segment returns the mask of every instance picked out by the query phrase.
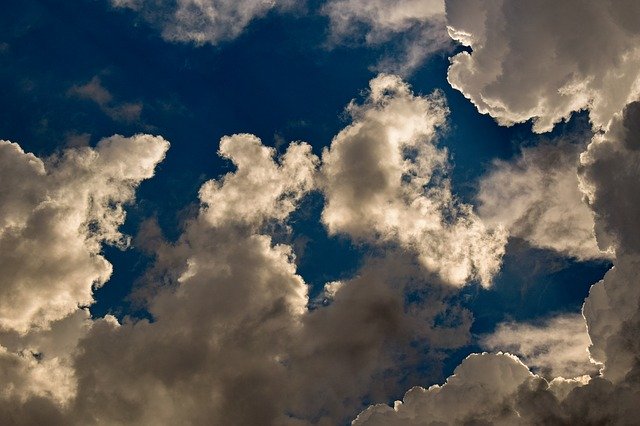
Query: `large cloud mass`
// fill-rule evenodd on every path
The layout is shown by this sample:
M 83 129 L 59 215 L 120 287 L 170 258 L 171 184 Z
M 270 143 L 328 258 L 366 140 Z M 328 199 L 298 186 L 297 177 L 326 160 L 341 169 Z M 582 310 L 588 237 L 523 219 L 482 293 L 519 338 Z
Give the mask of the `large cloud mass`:
M 414 425 L 482 423 L 501 424 L 635 424 L 640 390 L 639 372 L 640 292 L 637 282 L 640 259 L 639 231 L 636 219 L 640 177 L 637 139 L 640 109 L 634 100 L 638 94 L 638 5 L 634 2 L 571 2 L 548 4 L 493 1 L 446 2 L 451 35 L 473 50 L 453 57 L 448 80 L 474 102 L 480 111 L 507 125 L 534 118 L 534 131 L 545 131 L 577 109 L 588 108 L 596 133 L 577 166 L 579 186 L 593 215 L 593 226 L 598 248 L 612 253 L 614 266 L 590 291 L 582 309 L 589 336 L 591 358 L 604 366 L 597 376 L 568 379 L 558 377 L 550 381 L 532 374 L 522 363 L 505 355 L 475 355 L 466 359 L 444 385 L 410 390 L 396 406 L 372 406 L 358 416 L 355 425 Z M 575 167 L 563 167 L 566 177 L 523 156 L 512 164 L 500 163 L 484 183 L 483 196 L 488 205 L 500 197 L 515 197 L 517 207 L 547 206 L 542 218 L 565 200 L 553 200 L 558 189 L 564 186 L 575 195 Z M 509 346 L 549 375 L 576 373 L 574 359 L 563 362 L 565 356 L 587 343 L 583 338 L 573 346 L 572 339 L 552 337 L 578 327 L 579 321 L 568 327 L 559 318 L 541 326 L 511 324 L 502 326 L 484 342 L 493 349 Z M 569 252 L 581 246 L 574 243 L 553 247 L 545 235 L 548 222 L 525 221 L 535 226 L 520 227 L 525 216 L 519 211 L 506 213 L 490 207 L 488 217 L 506 215 L 511 229 L 535 244 Z M 528 176 L 539 173 L 544 188 L 552 188 L 551 197 L 533 197 L 539 184 Z M 574 208 L 560 216 L 571 217 L 580 212 Z M 550 360 L 543 355 L 559 350 Z M 528 336 L 545 333 L 528 342 Z M 572 194 L 570 205 L 578 206 Z
M 455 201 L 446 176 L 447 152 L 436 146 L 436 132 L 444 123 L 446 111 L 441 96 L 418 97 L 398 78 L 385 75 L 371 81 L 371 94 L 363 105 L 352 104 L 353 123 L 341 132 L 320 162 L 307 143 L 292 143 L 281 156 L 252 135 L 240 134 L 221 138 L 219 154 L 233 163 L 235 170 L 201 185 L 199 211 L 185 223 L 183 235 L 175 242 L 164 241 L 158 227 L 148 222 L 138 237 L 156 257 L 139 288 L 138 297 L 149 313 L 150 320 L 103 318 L 90 320 L 75 300 L 51 319 L 45 311 L 34 312 L 32 321 L 48 321 L 50 328 L 0 333 L 0 373 L 4 379 L 0 392 L 0 421 L 5 422 L 77 424 L 311 424 L 330 425 L 347 421 L 361 409 L 363 400 L 385 401 L 409 384 L 440 379 L 443 359 L 449 351 L 469 343 L 472 315 L 455 300 L 457 286 L 476 278 L 488 283 L 499 264 L 504 237 L 486 231 L 470 207 Z M 67 152 L 54 163 L 60 171 L 81 159 L 115 188 L 109 192 L 87 172 L 72 182 L 87 192 L 87 204 L 78 203 L 85 195 L 66 187 L 60 198 L 90 217 L 71 224 L 89 233 L 78 236 L 89 258 L 99 256 L 100 242 L 121 242 L 117 228 L 124 218 L 122 203 L 131 199 L 135 183 L 150 175 L 168 145 L 163 139 L 140 135 L 129 140 L 117 136 L 102 142 L 95 148 Z M 330 226 L 341 222 L 342 232 L 374 248 L 353 276 L 326 285 L 322 303 L 309 303 L 307 285 L 297 273 L 295 252 L 289 244 L 289 217 L 309 191 L 324 191 Z M 385 211 L 414 221 L 411 204 L 425 213 L 415 235 L 396 220 L 373 232 L 356 226 L 361 214 L 344 193 L 359 195 L 368 213 L 379 216 Z M 361 172 L 368 166 L 390 186 L 379 196 L 347 170 L 352 148 L 367 153 Z M 477 253 L 465 247 L 451 253 L 425 252 L 426 237 L 453 244 L 454 235 L 465 242 L 490 241 L 492 251 Z M 15 210 L 5 206 L 6 228 L 18 219 L 29 199 L 17 198 Z M 68 244 L 65 236 L 49 235 L 47 244 Z M 89 304 L 92 280 L 81 281 Z M 30 161 L 17 162 L 45 166 L 34 157 L 20 153 Z M 393 162 L 385 169 L 382 159 L 388 157 Z M 103 281 L 108 278 L 109 265 L 105 264 Z M 75 168 L 62 176 L 76 175 Z M 403 381 L 389 379 L 405 375 Z
M 76 310 L 79 305 L 89 305 L 92 301 L 92 289 L 103 284 L 111 275 L 111 266 L 100 254 L 101 243 L 125 244 L 125 237 L 117 231 L 125 218 L 123 204 L 133 200 L 134 190 L 141 181 L 152 176 L 156 165 L 164 156 L 169 144 L 160 137 L 138 135 L 131 138 L 115 136 L 100 141 L 96 148 L 73 149 L 43 160 L 25 152 L 16 144 L 4 141 L 0 142 L 0 167 L 2 175 L 2 188 L 0 192 L 0 268 L 3 272 L 0 281 L 0 328 L 25 332 L 34 327 L 47 327 L 51 321 L 59 320 Z
M 633 0 L 590 0 L 518 2 L 499 0 L 447 0 L 446 9 L 449 32 L 454 39 L 471 48 L 473 52 L 462 52 L 452 58 L 448 76 L 449 82 L 473 102 L 480 112 L 489 114 L 501 124 L 508 125 L 534 118 L 534 131 L 541 132 L 550 130 L 554 124 L 569 117 L 572 111 L 589 108 L 592 120 L 597 127 L 606 125 L 612 115 L 638 96 L 640 69 L 640 22 L 636 18 L 640 13 L 640 4 Z
M 447 282 L 458 286 L 475 279 L 488 286 L 500 266 L 505 242 L 505 234 L 500 227 L 494 230 L 487 229 L 470 206 L 457 201 L 452 193 L 447 175 L 448 155 L 446 149 L 437 147 L 437 131 L 444 126 L 448 110 L 441 95 L 437 92 L 428 97 L 415 96 L 407 85 L 398 78 L 390 75 L 382 75 L 371 81 L 369 97 L 363 105 L 351 104 L 348 110 L 355 121 L 335 137 L 329 149 L 324 152 L 322 170 L 326 203 L 322 218 L 330 233 L 345 233 L 358 240 L 392 242 L 417 252 L 423 264 Z

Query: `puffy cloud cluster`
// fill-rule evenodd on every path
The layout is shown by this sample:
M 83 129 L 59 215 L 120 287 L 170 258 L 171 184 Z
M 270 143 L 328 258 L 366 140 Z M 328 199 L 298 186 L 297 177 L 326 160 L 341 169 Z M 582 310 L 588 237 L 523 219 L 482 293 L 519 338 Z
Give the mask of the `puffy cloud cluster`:
M 640 332 L 640 289 L 637 283 L 637 274 L 640 267 L 640 234 L 635 218 L 639 208 L 636 195 L 640 189 L 640 171 L 638 167 L 640 159 L 640 147 L 637 143 L 637 126 L 640 121 L 640 109 L 637 102 L 633 102 L 613 118 L 607 133 L 595 136 L 588 148 L 581 156 L 581 183 L 587 199 L 595 214 L 596 220 L 596 235 L 601 248 L 614 249 L 616 256 L 613 269 L 608 272 L 602 281 L 592 287 L 584 306 L 584 312 L 593 342 L 591 353 L 596 360 L 605 363 L 604 376 L 618 382 L 637 367 L 640 349 L 635 342 Z
M 407 85 L 397 77 L 383 74 L 370 82 L 370 95 L 362 105 L 352 103 L 347 110 L 353 118 L 353 123 L 340 132 L 323 155 L 322 176 L 326 202 L 322 218 L 330 233 L 344 233 L 357 240 L 399 244 L 405 249 L 415 251 L 426 268 L 436 273 L 445 281 L 454 285 L 462 285 L 476 278 L 487 286 L 500 267 L 506 236 L 502 228 L 488 229 L 473 211 L 472 206 L 458 202 L 453 195 L 447 176 L 448 156 L 446 149 L 437 147 L 437 132 L 444 126 L 448 110 L 441 95 L 437 92 L 428 97 L 415 96 Z
M 125 220 L 124 204 L 134 201 L 134 190 L 141 181 L 153 176 L 155 165 L 164 158 L 169 143 L 159 136 L 139 135 L 128 138 L 117 135 L 100 141 L 95 148 L 70 149 L 43 160 L 25 152 L 16 144 L 4 141 L 0 142 L 0 163 L 2 167 L 2 187 L 0 191 L 0 263 L 3 273 L 0 284 L 0 418 L 3 424 L 64 424 L 59 407 L 68 407 L 77 395 L 77 380 L 73 357 L 78 343 L 90 326 L 88 310 L 77 307 L 93 303 L 92 289 L 105 283 L 111 273 L 111 266 L 100 253 L 102 243 L 126 245 L 128 240 L 117 229 Z
M 449 74 L 450 82 L 473 101 L 481 112 L 488 113 L 505 125 L 534 118 L 534 131 L 545 131 L 575 110 L 589 108 L 594 128 L 606 130 L 595 134 L 586 151 L 581 154 L 577 171 L 580 188 L 593 214 L 595 235 L 599 248 L 613 254 L 614 267 L 592 287 L 583 307 L 590 343 L 590 357 L 604 366 L 598 376 L 573 379 L 556 378 L 550 381 L 530 373 L 526 367 L 514 358 L 503 355 L 475 355 L 466 359 L 444 385 L 410 390 L 394 407 L 374 405 L 359 415 L 354 424 L 367 425 L 413 425 L 481 423 L 502 424 L 634 424 L 640 392 L 640 345 L 640 291 L 636 281 L 640 266 L 636 195 L 639 191 L 638 124 L 640 120 L 640 109 L 634 100 L 638 94 L 638 37 L 637 4 L 632 2 L 580 2 L 549 5 L 495 1 L 458 2 L 447 1 L 447 11 L 451 34 L 474 50 L 453 58 Z M 494 349 L 511 348 L 550 375 L 580 373 L 570 367 L 576 361 L 565 358 L 588 342 L 583 338 L 570 339 L 565 335 L 578 326 L 579 320 L 567 325 L 561 316 L 539 327 L 523 324 L 501 325 L 495 334 L 485 339 L 485 344 Z M 541 201 L 530 202 L 538 184 L 528 179 L 540 166 L 530 164 L 523 155 L 512 164 L 500 163 L 484 184 L 485 197 L 490 203 L 501 194 L 525 198 L 527 209 Z M 560 180 L 551 168 L 551 180 L 545 183 L 545 188 L 558 188 L 561 180 L 574 180 L 572 171 Z M 515 225 L 524 216 L 518 212 L 506 214 Z M 543 204 L 554 209 L 554 201 L 543 200 Z M 528 232 L 524 236 L 531 241 L 536 233 Z M 570 205 L 575 205 L 575 197 L 567 197 Z M 477 389 L 476 394 L 467 394 L 469 389 Z
M 238 37 L 251 21 L 265 15 L 273 9 L 286 9 L 295 4 L 292 0 L 180 0 L 174 1 L 152 0 L 111 0 L 113 7 L 129 8 L 139 12 L 143 18 L 161 29 L 163 38 L 173 41 L 216 44 L 222 41 Z
M 322 10 L 330 19 L 331 42 L 336 43 L 343 43 L 347 41 L 362 41 L 369 46 L 377 46 L 403 36 L 402 50 L 398 56 L 385 58 L 378 68 L 393 72 L 407 73 L 418 67 L 431 54 L 451 47 L 451 41 L 446 31 L 444 0 L 403 0 L 391 2 L 383 0 L 331 0 L 324 5 Z
M 448 76 L 449 82 L 473 102 L 481 113 L 488 113 L 504 126 L 534 118 L 534 132 L 550 131 L 554 124 L 569 117 L 572 111 L 589 108 L 591 120 L 598 127 L 606 125 L 611 116 L 637 97 L 640 89 L 640 23 L 635 18 L 640 12 L 640 5 L 633 0 L 575 0 L 558 3 L 551 0 L 539 2 L 513 2 L 501 0 L 446 0 L 446 11 L 449 33 L 454 39 L 471 48 L 472 52 L 462 52 L 452 58 Z
M 117 229 L 125 220 L 123 205 L 133 200 L 134 190 L 141 181 L 152 176 L 156 164 L 163 159 L 169 144 L 160 137 L 138 135 L 130 138 L 115 136 L 100 141 L 96 148 L 73 149 L 43 160 L 25 152 L 16 144 L 5 141 L 0 142 L 0 167 L 2 175 L 2 187 L 0 191 L 0 268 L 3 272 L 0 278 L 0 329 L 25 333 L 34 327 L 47 328 L 52 321 L 61 319 L 75 311 L 77 307 L 92 304 L 92 288 L 105 284 L 111 273 L 111 265 L 100 255 L 101 243 L 126 244 L 126 239 Z
M 486 175 L 481 179 L 477 197 L 479 204 L 478 213 L 485 222 L 494 226 L 500 224 L 505 226 L 511 235 L 524 239 L 536 247 L 552 249 L 580 259 L 606 258 L 607 254 L 598 249 L 594 231 L 594 220 L 592 211 L 582 199 L 584 194 L 579 190 L 578 179 L 579 154 L 584 149 L 583 144 L 561 143 L 544 143 L 531 147 L 523 148 L 519 158 L 510 161 L 496 160 Z
M 99 254 L 101 242 L 122 242 L 118 227 L 124 219 L 123 203 L 132 200 L 135 183 L 150 175 L 167 148 L 167 141 L 149 136 L 104 139 L 97 147 L 72 150 L 46 163 L 20 152 L 28 161 L 10 163 L 27 168 L 37 166 L 43 175 L 39 181 L 29 177 L 35 196 L 15 197 L 16 207 L 2 204 L 3 229 L 11 229 L 42 196 L 34 188 L 49 192 L 45 198 L 65 207 L 64 215 L 90 259 L 98 258 L 104 266 L 79 285 L 87 300 L 69 299 L 65 309 L 49 319 L 49 304 L 33 314 L 31 321 L 47 321 L 49 329 L 9 330 L 1 334 L 0 373 L 0 423 L 96 424 L 337 424 L 353 417 L 365 398 L 383 402 L 409 384 L 439 378 L 444 354 L 469 342 L 472 315 L 455 301 L 456 286 L 441 283 L 451 275 L 437 265 L 435 255 L 420 252 L 422 237 L 451 239 L 450 232 L 471 242 L 479 222 L 469 207 L 455 202 L 446 178 L 446 151 L 435 146 L 435 132 L 444 125 L 446 111 L 440 96 L 416 97 L 400 79 L 384 75 L 372 81 L 371 94 L 365 104 L 349 106 L 355 121 L 337 136 L 321 163 L 306 143 L 292 143 L 281 156 L 252 135 L 240 134 L 221 138 L 219 154 L 233 163 L 236 170 L 204 184 L 199 192 L 200 206 L 196 215 L 185 223 L 184 232 L 176 242 L 166 242 L 151 223 L 141 232 L 156 255 L 155 265 L 148 271 L 142 295 L 151 320 L 126 319 L 121 323 L 111 316 L 91 321 L 77 305 L 91 303 L 91 284 L 107 280 L 111 268 Z M 349 226 L 336 229 L 366 243 L 385 246 L 385 251 L 368 256 L 355 276 L 327 286 L 326 305 L 310 305 L 305 281 L 297 274 L 293 247 L 271 237 L 270 232 L 286 233 L 288 218 L 306 194 L 315 190 L 324 191 L 332 227 L 343 213 Z M 398 232 L 375 238 L 355 225 L 363 214 L 342 195 L 345 191 L 361 198 L 369 214 L 380 215 L 391 206 L 399 216 L 413 220 L 411 205 L 422 207 L 424 231 L 408 239 Z M 345 169 L 353 158 L 353 149 L 360 150 L 368 165 L 390 185 L 380 198 L 363 183 L 349 184 Z M 463 249 L 447 268 L 480 261 Z M 47 235 L 44 243 L 69 246 L 68 235 Z M 390 379 L 427 362 L 428 367 L 402 381 Z M 75 284 L 66 277 L 59 278 L 55 292 Z M 476 277 L 474 265 L 465 271 L 464 280 Z M 382 161 L 387 155 L 394 161 L 389 172 Z M 45 290 L 29 285 L 34 296 Z M 42 226 L 55 226 L 57 222 L 48 219 Z M 388 229 L 404 224 L 390 221 Z

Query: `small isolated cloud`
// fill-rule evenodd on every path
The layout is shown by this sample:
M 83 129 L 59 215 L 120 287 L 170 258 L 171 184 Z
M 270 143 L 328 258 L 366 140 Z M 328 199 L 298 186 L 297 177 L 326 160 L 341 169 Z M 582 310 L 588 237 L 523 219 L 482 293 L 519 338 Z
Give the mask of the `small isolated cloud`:
M 83 85 L 77 85 L 69 89 L 69 94 L 80 98 L 90 100 L 96 103 L 105 114 L 109 116 L 112 120 L 117 121 L 131 122 L 139 120 L 142 109 L 142 103 L 118 103 L 113 100 L 113 96 L 102 84 L 101 80 L 98 76 L 94 76 L 91 81 Z
M 473 102 L 481 113 L 489 114 L 503 126 L 534 119 L 534 132 L 550 131 L 554 124 L 569 117 L 572 112 L 589 108 L 591 119 L 597 128 L 606 125 L 612 115 L 637 96 L 640 88 L 640 21 L 632 18 L 640 15 L 640 3 L 634 1 L 592 0 L 513 2 L 498 0 L 446 0 L 447 25 L 452 38 L 471 48 L 473 52 L 462 52 L 452 58 L 448 76 L 449 83 Z
M 153 25 L 161 29 L 163 38 L 170 41 L 217 44 L 222 41 L 234 39 L 240 35 L 253 20 L 262 17 L 272 10 L 285 10 L 295 5 L 294 0 L 180 0 L 169 2 L 164 2 L 156 0 L 111 0 L 112 5 L 117 8 L 129 8 L 138 12 L 142 17 Z
M 504 351 L 518 355 L 523 362 L 543 376 L 551 379 L 555 377 L 573 378 L 597 372 L 598 366 L 590 361 L 588 349 L 590 342 L 584 317 L 579 314 L 566 314 L 547 319 L 541 324 L 519 323 L 501 323 L 492 334 L 483 336 L 480 343 L 484 349 L 492 351 Z
M 505 226 L 511 235 L 524 239 L 536 247 L 551 249 L 582 260 L 607 257 L 611 255 L 599 250 L 595 237 L 593 212 L 582 199 L 583 195 L 579 188 L 578 176 L 579 154 L 584 148 L 582 144 L 560 143 L 543 143 L 537 146 L 524 148 L 516 159 L 511 161 L 495 160 L 485 176 L 481 178 L 477 198 L 479 205 L 478 214 L 487 224 Z
M 75 311 L 79 305 L 84 306 L 92 304 L 92 289 L 105 283 L 111 274 L 111 266 L 100 253 L 102 243 L 122 244 L 126 239 L 117 229 L 125 220 L 123 205 L 133 201 L 135 189 L 140 182 L 153 176 L 155 165 L 164 158 L 168 143 L 160 137 L 142 135 L 126 138 L 116 135 L 99 142 L 96 148 L 87 147 L 67 150 L 60 155 L 42 160 L 23 151 L 16 143 L 0 141 L 0 165 L 2 185 L 0 192 L 0 268 L 3 272 L 0 278 L 0 329 L 26 332 L 35 327 L 48 327 L 51 322 L 61 319 Z
M 472 207 L 455 200 L 446 172 L 449 166 L 447 150 L 437 146 L 438 132 L 444 127 L 448 111 L 442 95 L 438 93 L 425 97 L 414 95 L 407 84 L 397 77 L 383 74 L 370 82 L 370 95 L 362 105 L 352 102 L 347 109 L 354 122 L 338 134 L 323 154 L 321 171 L 326 202 L 321 218 L 331 234 L 346 234 L 357 240 L 382 243 L 396 243 L 407 250 L 417 252 L 423 265 L 449 283 L 459 286 L 477 278 L 487 287 L 500 267 L 506 236 L 502 229 L 489 230 L 473 211 Z
M 393 40 L 401 40 L 402 47 L 400 53 L 393 57 L 385 57 L 378 66 L 380 70 L 405 74 L 409 73 L 423 63 L 429 55 L 439 51 L 443 51 L 451 47 L 451 40 L 446 31 L 443 0 L 404 0 L 391 2 L 383 0 L 332 0 L 323 5 L 322 12 L 330 18 L 330 43 L 364 43 L 370 46 L 378 46 Z

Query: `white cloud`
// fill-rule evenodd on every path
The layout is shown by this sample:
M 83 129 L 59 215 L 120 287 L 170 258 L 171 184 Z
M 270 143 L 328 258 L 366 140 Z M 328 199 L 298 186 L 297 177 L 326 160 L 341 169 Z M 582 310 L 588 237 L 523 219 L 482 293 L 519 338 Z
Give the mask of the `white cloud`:
M 588 349 L 590 342 L 584 318 L 581 314 L 565 314 L 550 318 L 540 324 L 520 323 L 501 323 L 492 334 L 483 336 L 480 343 L 484 349 L 492 351 L 504 351 L 518 355 L 526 365 L 548 378 L 561 377 L 572 378 L 597 372 L 598 367 L 590 361 Z
M 472 48 L 472 52 L 463 52 L 453 57 L 448 76 L 449 82 L 473 102 L 481 113 L 488 113 L 501 124 L 508 125 L 534 118 L 534 132 L 550 131 L 554 124 L 568 117 L 574 111 L 589 108 L 591 119 L 596 127 L 605 126 L 612 115 L 637 96 L 640 89 L 640 25 L 633 17 L 640 13 L 640 4 L 634 1 L 591 0 L 587 1 L 575 0 L 560 3 L 550 0 L 523 3 L 498 0 L 446 0 L 447 19 L 451 37 Z
M 485 176 L 480 180 L 479 191 L 477 197 L 479 204 L 478 213 L 485 223 L 495 226 L 500 224 L 506 227 L 511 235 L 525 239 L 533 246 L 550 249 L 581 259 L 605 258 L 609 254 L 599 251 L 595 237 L 593 213 L 582 199 L 583 195 L 578 186 L 578 172 L 579 154 L 583 148 L 581 144 L 561 143 L 543 143 L 534 147 L 523 148 L 519 157 L 512 161 L 495 160 Z
M 446 31 L 445 25 L 443 0 L 405 0 L 390 2 L 383 0 L 332 0 L 323 5 L 322 12 L 330 18 L 331 43 L 341 43 L 355 41 L 362 41 L 369 46 L 377 46 L 403 36 L 402 50 L 397 57 L 387 57 L 378 65 L 379 69 L 390 72 L 409 73 L 423 63 L 428 56 L 438 51 L 445 50 L 451 46 L 451 41 Z
M 446 173 L 448 166 L 446 149 L 437 147 L 437 132 L 445 126 L 447 108 L 441 95 L 437 93 L 427 97 L 415 96 L 407 85 L 397 77 L 383 74 L 370 82 L 370 95 L 363 105 L 351 103 L 348 110 L 353 118 L 353 123 L 340 132 L 333 140 L 330 148 L 324 152 L 322 170 L 326 202 L 322 218 L 331 234 L 342 233 L 363 241 L 398 243 L 407 250 L 416 250 L 422 263 L 429 269 L 451 284 L 462 285 L 475 278 L 487 286 L 500 267 L 506 237 L 502 229 L 488 230 L 474 212 L 471 206 L 458 202 L 452 193 Z
M 25 152 L 16 144 L 4 141 L 0 142 L 0 168 L 2 176 L 2 189 L 0 193 L 0 268 L 3 272 L 0 282 L 0 328 L 25 332 L 34 327 L 47 327 L 51 321 L 59 320 L 75 311 L 79 305 L 92 304 L 92 289 L 105 283 L 111 273 L 111 266 L 100 254 L 101 243 L 122 244 L 127 240 L 117 229 L 125 220 L 124 204 L 133 201 L 134 190 L 141 181 L 152 176 L 156 165 L 164 156 L 169 144 L 160 137 L 138 135 L 131 138 L 115 136 L 102 140 L 95 149 L 89 147 L 64 151 L 61 155 L 42 160 Z
M 272 10 L 287 9 L 296 4 L 291 0 L 178 0 L 174 2 L 165 2 L 157 0 L 111 0 L 112 6 L 129 8 L 137 11 L 148 21 L 162 30 L 162 37 L 172 41 L 216 44 L 222 41 L 233 39 L 239 36 L 252 20 L 262 17 Z

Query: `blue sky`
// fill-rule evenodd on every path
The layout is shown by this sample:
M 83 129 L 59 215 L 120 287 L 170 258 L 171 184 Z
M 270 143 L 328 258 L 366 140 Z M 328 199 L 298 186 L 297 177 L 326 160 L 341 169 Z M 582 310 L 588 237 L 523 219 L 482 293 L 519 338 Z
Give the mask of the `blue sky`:
M 216 155 L 221 137 L 241 133 L 251 133 L 282 156 L 291 142 L 305 141 L 325 164 L 324 149 L 335 153 L 341 130 L 363 118 L 345 111 L 352 100 L 366 112 L 372 102 L 367 86 L 379 74 L 382 57 L 400 62 L 406 45 L 417 42 L 410 33 L 398 30 L 381 42 L 368 43 L 361 38 L 332 42 L 332 22 L 318 0 L 294 10 L 273 9 L 252 20 L 236 38 L 199 43 L 167 40 L 160 29 L 171 10 L 170 1 L 157 7 L 162 19 L 100 0 L 65 2 L 27 0 L 4 5 L 0 20 L 0 138 L 17 144 L 57 168 L 54 155 L 88 146 L 100 151 L 99 141 L 117 133 L 127 138 L 137 134 L 158 135 L 170 142 L 170 148 L 150 179 L 137 178 L 135 201 L 125 202 L 126 219 L 119 229 L 134 241 L 127 249 L 102 242 L 99 253 L 114 267 L 109 279 L 92 293 L 92 302 L 78 301 L 77 305 L 88 306 L 92 321 L 103 324 L 109 314 L 138 332 L 159 319 L 173 316 L 163 302 L 185 278 L 169 272 L 188 250 L 197 250 L 198 231 L 199 191 L 204 182 L 237 172 L 232 162 Z M 469 274 L 462 285 L 447 286 L 412 254 L 422 242 L 402 239 L 403 222 L 378 234 L 401 232 L 395 237 L 358 237 L 357 224 L 333 234 L 322 217 L 331 190 L 319 186 L 296 200 L 297 208 L 279 224 L 263 223 L 255 233 L 268 235 L 272 243 L 293 247 L 295 269 L 308 288 L 310 310 L 323 311 L 325 305 L 345 303 L 351 298 L 373 299 L 387 287 L 362 284 L 379 259 L 410 265 L 401 273 L 411 275 L 403 291 L 405 314 L 413 309 L 434 329 L 451 327 L 459 337 L 420 338 L 420 332 L 376 349 L 402 361 L 397 368 L 386 367 L 364 373 L 372 389 L 342 396 L 345 406 L 337 409 L 331 404 L 308 410 L 303 402 L 285 409 L 285 416 L 320 424 L 346 423 L 370 404 L 390 404 L 411 387 L 442 383 L 468 355 L 485 350 L 515 351 L 525 362 L 536 357 L 512 340 L 488 348 L 483 339 L 489 335 L 498 336 L 507 323 L 547 327 L 554 318 L 578 317 L 591 286 L 602 279 L 617 259 L 610 254 L 577 256 L 563 234 L 575 232 L 571 218 L 562 217 L 549 228 L 531 232 L 546 219 L 504 218 L 517 205 L 483 189 L 495 170 L 521 170 L 508 180 L 514 182 L 530 169 L 507 168 L 536 156 L 540 146 L 561 147 L 568 143 L 581 153 L 593 137 L 607 130 L 596 121 L 606 114 L 598 106 L 596 88 L 593 105 L 570 112 L 569 118 L 540 134 L 532 132 L 532 118 L 543 122 L 543 113 L 528 115 L 505 89 L 490 87 L 498 101 L 481 113 L 475 83 L 453 89 L 446 75 L 455 55 L 479 56 L 484 53 L 460 39 L 425 57 L 418 67 L 401 75 L 417 98 L 441 92 L 449 111 L 446 126 L 434 136 L 434 147 L 448 150 L 448 165 L 443 169 L 456 203 L 478 208 L 480 198 L 502 200 L 497 213 L 480 213 L 479 221 L 507 220 L 509 238 L 491 285 L 482 284 L 478 275 Z M 350 321 L 347 308 L 344 314 L 316 313 L 302 342 L 324 341 L 328 328 L 314 322 Z M 296 382 L 299 364 L 321 362 L 298 356 L 307 343 L 301 343 L 281 365 L 292 370 L 286 382 Z M 344 302 L 326 292 L 325 283 L 345 281 L 362 296 L 347 295 Z M 216 248 L 210 253 L 212 265 L 226 256 L 222 245 L 237 231 L 214 231 Z M 260 374 L 255 399 L 239 407 L 262 414 L 261 387 L 276 386 Z M 532 365 L 533 371 L 551 380 L 556 363 Z M 570 172 L 596 180 L 577 166 L 578 156 L 572 157 Z M 157 222 L 160 244 L 143 230 Z M 188 419 L 193 425 L 205 418 L 231 419 L 208 413 Z M 145 424 L 149 417 L 123 417 L 125 424 Z M 554 184 L 544 180 L 542 194 L 551 199 Z M 447 17 L 453 26 L 457 3 L 447 6 Z M 125 342 L 112 356 L 129 359 Z M 588 201 L 599 219 L 611 217 L 599 211 L 591 196 Z M 18 353 L 21 343 L 4 343 L 0 334 L 0 344 Z M 596 228 L 615 233 L 614 225 L 596 223 Z M 302 386 L 332 380 L 314 376 Z M 441 303 L 445 306 L 439 314 L 426 314 Z M 554 211 L 555 205 L 540 203 L 542 210 Z M 550 166 L 549 176 L 559 175 L 554 162 Z M 140 401 L 140 414 L 153 406 Z M 534 184 L 515 189 L 519 196 Z M 547 243 L 550 234 L 563 242 Z M 307 398 L 322 398 L 323 389 Z M 107 421 L 96 414 L 90 422 Z M 250 192 L 242 203 L 253 204 Z M 20 412 L 14 402 L 9 412 Z M 83 341 L 92 342 L 98 331 Z M 75 373 L 84 378 L 96 373 Z M 575 184 L 570 194 L 580 194 Z M 166 418 L 181 418 L 180 412 Z

